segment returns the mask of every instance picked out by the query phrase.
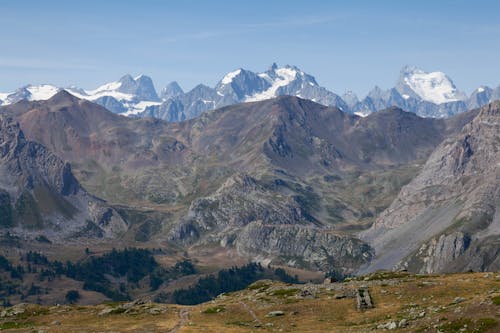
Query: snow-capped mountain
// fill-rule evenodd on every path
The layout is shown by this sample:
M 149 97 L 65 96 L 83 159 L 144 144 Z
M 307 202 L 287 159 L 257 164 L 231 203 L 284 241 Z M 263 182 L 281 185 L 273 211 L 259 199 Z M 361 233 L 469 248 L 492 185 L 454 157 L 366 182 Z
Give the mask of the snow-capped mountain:
M 63 88 L 78 98 L 86 99 L 101 105 L 107 108 L 114 113 L 122 113 L 128 115 L 143 112 L 148 106 L 162 104 L 158 96 L 151 78 L 144 75 L 140 75 L 134 78 L 129 75 L 125 75 L 120 80 L 105 84 L 93 90 L 84 90 L 77 87 Z M 0 94 L 0 105 L 6 105 L 15 103 L 21 100 L 47 100 L 53 96 L 62 89 L 51 85 L 46 84 L 42 85 L 29 85 L 18 89 L 12 93 L 6 93 Z
M 453 82 L 445 73 L 437 71 L 435 72 L 426 72 L 415 67 L 405 66 L 400 73 L 400 77 L 396 85 L 396 88 L 403 98 L 407 99 L 412 97 L 439 105 L 440 104 L 459 101 L 463 101 L 468 97 L 463 93 L 458 91 Z
M 117 81 L 105 84 L 93 90 L 86 90 L 71 88 L 66 88 L 66 90 L 75 96 L 80 98 L 89 100 L 101 105 L 116 113 L 123 113 L 127 115 L 133 115 L 144 111 L 149 106 L 162 104 L 156 92 L 152 79 L 144 75 L 140 75 L 134 78 L 127 74 Z
M 392 106 L 396 106 L 423 117 L 432 117 L 439 118 L 448 117 L 475 107 L 479 107 L 499 98 L 495 96 L 492 92 L 500 90 L 500 87 L 494 90 L 487 87 L 478 88 L 468 99 L 466 94 L 458 90 L 451 79 L 445 74 L 441 72 L 426 72 L 415 67 L 405 66 L 401 71 L 398 79 L 394 88 L 386 90 L 376 87 L 362 100 L 351 107 L 351 111 L 360 115 L 366 115 L 379 110 L 387 108 Z
M 21 100 L 27 100 L 31 101 L 40 100 L 45 100 L 50 98 L 54 95 L 61 90 L 61 89 L 49 84 L 45 84 L 41 85 L 29 85 L 22 87 L 11 93 L 0 93 L 0 105 L 6 105 L 15 103 Z
M 344 111 L 364 116 L 382 109 L 396 106 L 424 117 L 447 117 L 466 110 L 484 105 L 494 100 L 500 99 L 500 85 L 495 89 L 484 86 L 479 87 L 468 97 L 456 87 L 450 77 L 441 72 L 427 72 L 414 67 L 407 66 L 402 69 L 394 87 L 386 90 L 376 87 L 369 92 L 367 96 L 360 100 L 353 92 L 348 91 L 341 97 L 318 84 L 315 78 L 295 66 L 288 65 L 281 67 L 274 63 L 265 71 L 258 73 L 239 68 L 224 75 L 214 88 L 200 84 L 185 93 L 175 80 L 163 88 L 158 96 L 151 78 L 144 75 L 133 77 L 127 74 L 117 81 L 111 82 L 92 90 L 85 90 L 75 87 L 63 88 L 79 98 L 86 99 L 101 105 L 113 112 L 129 116 L 158 118 L 170 121 L 180 121 L 196 117 L 205 112 L 220 107 L 237 103 L 258 101 L 284 95 L 292 95 L 311 100 L 324 105 L 335 106 Z M 30 85 L 18 89 L 11 93 L 0 93 L 0 105 L 6 105 L 22 100 L 47 100 L 62 89 L 52 85 L 45 84 L 36 86 Z
M 311 100 L 325 105 L 336 106 L 345 111 L 350 109 L 340 96 L 318 85 L 314 77 L 293 66 L 278 67 L 274 62 L 267 71 L 257 73 L 240 68 L 226 74 L 214 88 L 201 85 L 184 94 L 170 95 L 162 104 L 149 107 L 138 116 L 150 116 L 172 121 L 176 121 L 193 118 L 208 110 L 237 103 L 259 101 L 283 95 L 292 95 Z M 170 90 L 170 84 L 164 91 Z M 161 93 L 163 98 L 169 95 Z

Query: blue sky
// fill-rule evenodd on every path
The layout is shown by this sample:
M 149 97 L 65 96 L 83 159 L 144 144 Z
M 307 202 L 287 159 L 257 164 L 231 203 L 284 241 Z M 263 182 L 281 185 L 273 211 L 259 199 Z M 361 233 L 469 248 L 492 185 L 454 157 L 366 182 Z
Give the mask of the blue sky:
M 61 86 L 74 85 L 89 89 L 103 83 L 116 80 L 127 72 L 133 75 L 143 73 L 152 76 L 158 90 L 172 80 L 177 80 L 186 91 L 201 82 L 212 86 L 227 72 L 239 67 L 262 72 L 273 62 L 296 65 L 316 78 L 320 84 L 338 93 L 350 90 L 364 96 L 375 84 L 385 88 L 393 86 L 401 67 L 407 64 L 418 66 L 428 71 L 441 70 L 450 75 L 459 89 L 469 92 L 483 83 L 495 87 L 500 83 L 500 1 L 494 1 L 291 1 L 188 1 L 111 1 L 17 1 L 1 0 L 0 5 L 0 91 L 9 91 L 26 84 L 50 83 Z

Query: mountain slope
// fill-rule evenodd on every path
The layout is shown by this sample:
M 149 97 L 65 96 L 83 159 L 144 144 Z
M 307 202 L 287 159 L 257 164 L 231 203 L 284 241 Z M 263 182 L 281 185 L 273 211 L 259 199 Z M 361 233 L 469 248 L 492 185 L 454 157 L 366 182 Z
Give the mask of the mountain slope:
M 395 266 L 408 268 L 415 271 L 424 272 L 459 271 L 468 270 L 498 270 L 500 266 L 500 230 L 499 225 L 500 181 L 500 103 L 496 102 L 480 109 L 479 114 L 456 135 L 447 139 L 432 153 L 422 171 L 412 182 L 403 188 L 398 196 L 387 210 L 380 215 L 374 225 L 361 236 L 376 249 L 377 256 L 368 269 L 390 268 Z
M 93 103 L 78 99 L 66 92 L 60 92 L 48 101 L 19 103 L 1 108 L 1 112 L 9 114 L 18 120 L 29 139 L 40 142 L 73 165 L 76 177 L 94 194 L 115 203 L 138 209 L 150 209 L 164 215 L 138 220 L 135 239 L 148 240 L 166 240 L 195 252 L 198 246 L 236 252 L 243 258 L 259 258 L 263 261 L 324 270 L 340 269 L 344 275 L 369 261 L 372 255 L 371 249 L 354 237 L 352 232 L 369 226 L 377 214 L 389 205 L 403 185 L 409 182 L 418 171 L 421 164 L 443 139 L 457 132 L 474 115 L 467 113 L 451 119 L 425 119 L 398 109 L 391 109 L 363 118 L 296 97 L 284 96 L 269 100 L 234 105 L 204 113 L 200 117 L 179 123 L 170 123 L 152 119 L 135 119 L 116 115 Z M 314 246 L 326 249 L 321 256 Z
M 53 240 L 61 240 L 65 238 L 80 236 L 95 237 L 115 237 L 123 233 L 127 227 L 125 223 L 113 209 L 109 207 L 102 201 L 88 194 L 73 176 L 70 165 L 61 160 L 41 145 L 27 140 L 17 124 L 7 117 L 0 115 L 0 210 L 3 214 L 0 218 L 0 228 L 6 228 L 15 234 L 33 238 L 37 235 L 43 235 Z

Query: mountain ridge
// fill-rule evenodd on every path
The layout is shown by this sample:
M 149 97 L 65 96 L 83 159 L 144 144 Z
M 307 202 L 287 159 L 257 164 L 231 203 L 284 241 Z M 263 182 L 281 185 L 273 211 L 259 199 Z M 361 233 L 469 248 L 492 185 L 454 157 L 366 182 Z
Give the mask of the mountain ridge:
M 367 228 L 378 213 L 389 205 L 402 185 L 410 181 L 433 150 L 446 138 L 460 131 L 475 113 L 467 112 L 448 119 L 425 118 L 394 108 L 362 117 L 293 96 L 282 96 L 268 100 L 231 105 L 201 114 L 198 118 L 176 123 L 149 118 L 134 118 L 117 115 L 100 106 L 62 91 L 46 101 L 31 102 L 25 101 L 0 108 L 1 112 L 17 120 L 29 139 L 42 143 L 57 155 L 71 163 L 76 177 L 93 194 L 130 210 L 150 210 L 129 229 L 128 236 L 143 241 L 166 242 L 196 253 L 199 247 L 227 252 L 235 251 L 243 258 L 258 258 L 264 262 L 324 270 L 337 269 L 341 275 L 350 274 L 373 257 L 372 250 L 354 235 L 354 231 Z M 307 239 L 317 239 L 319 250 L 313 250 Z M 338 254 L 334 261 L 329 252 Z
M 345 111 L 363 116 L 392 106 L 396 106 L 424 117 L 447 117 L 483 105 L 500 98 L 500 86 L 494 89 L 483 86 L 476 89 L 468 96 L 458 90 L 451 79 L 443 72 L 426 72 L 415 67 L 406 66 L 402 69 L 394 87 L 386 90 L 376 87 L 360 100 L 354 93 L 344 94 L 342 97 L 319 85 L 314 77 L 304 72 L 297 67 L 288 65 L 281 67 L 274 63 L 268 70 L 259 73 L 240 68 L 225 74 L 213 88 L 205 85 L 198 85 L 185 93 L 174 80 L 158 94 L 150 77 L 143 75 L 133 77 L 128 74 L 116 81 L 105 84 L 93 90 L 85 90 L 74 87 L 64 88 L 77 97 L 90 100 L 103 106 L 116 113 L 137 117 L 153 117 L 176 122 L 196 117 L 207 111 L 229 105 L 272 98 L 281 95 L 291 95 L 312 100 L 327 106 L 335 106 Z M 0 93 L 0 105 L 7 105 L 23 99 L 32 100 L 40 100 L 47 99 L 62 89 L 49 85 L 23 87 L 12 93 Z

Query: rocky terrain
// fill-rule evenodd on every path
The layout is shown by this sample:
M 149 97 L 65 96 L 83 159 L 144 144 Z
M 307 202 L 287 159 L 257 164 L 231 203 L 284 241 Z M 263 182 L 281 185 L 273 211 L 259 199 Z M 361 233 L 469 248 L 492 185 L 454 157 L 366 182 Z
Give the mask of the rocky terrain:
M 0 114 L 0 227 L 16 234 L 28 235 L 33 239 L 41 236 L 59 240 L 82 237 L 103 237 L 114 238 L 120 236 L 127 228 L 126 224 L 117 213 L 102 200 L 95 198 L 84 190 L 73 175 L 69 164 L 64 162 L 40 144 L 27 140 L 18 124 L 9 117 Z
M 93 332 L 98 331 L 141 332 L 253 332 L 257 331 L 282 332 L 382 332 L 390 331 L 407 332 L 497 332 L 499 325 L 500 292 L 499 288 L 500 276 L 494 273 L 459 274 L 443 275 L 413 275 L 402 272 L 383 272 L 340 283 L 308 284 L 295 285 L 278 283 L 267 280 L 258 281 L 241 291 L 221 295 L 212 301 L 194 306 L 185 306 L 158 304 L 144 299 L 123 303 L 111 303 L 94 306 L 57 305 L 53 306 L 32 305 L 23 303 L 7 308 L 0 308 L 0 328 L 8 332 Z M 369 296 L 371 306 L 357 306 L 360 293 L 365 300 Z
M 70 162 L 77 178 L 93 194 L 121 207 L 121 215 L 129 218 L 129 236 L 138 241 L 165 241 L 185 247 L 201 245 L 237 251 L 242 258 L 258 258 L 263 261 L 325 271 L 336 269 L 348 274 L 372 259 L 372 250 L 353 235 L 351 231 L 366 228 L 377 214 L 387 207 L 402 186 L 411 180 L 427 157 L 442 140 L 457 131 L 475 115 L 473 111 L 448 120 L 420 118 L 411 113 L 393 108 L 363 118 L 294 97 L 286 96 L 265 101 L 236 105 L 205 113 L 200 117 L 183 123 L 169 123 L 151 119 L 134 119 L 118 116 L 95 104 L 81 100 L 63 91 L 47 101 L 23 102 L 4 107 L 1 111 L 15 118 L 29 139 L 42 143 L 57 155 Z
M 374 246 L 378 258 L 371 263 L 371 269 L 398 266 L 421 272 L 481 270 L 500 270 L 500 230 L 499 226 L 500 178 L 500 103 L 496 102 L 480 109 L 479 114 L 458 133 L 444 140 L 430 156 L 419 175 L 403 188 L 390 207 L 381 214 L 371 228 L 361 236 Z
M 187 250 L 190 255 L 200 255 L 200 249 L 278 265 L 349 275 L 354 272 L 394 267 L 405 267 L 413 271 L 430 272 L 497 269 L 498 234 L 496 230 L 497 175 L 496 130 L 498 103 L 446 119 L 421 118 L 412 113 L 392 108 L 361 117 L 295 97 L 285 96 L 264 101 L 240 104 L 211 111 L 189 121 L 173 123 L 152 119 L 135 119 L 116 115 L 95 104 L 62 91 L 47 101 L 21 102 L 1 108 L 1 112 L 17 121 L 29 140 L 40 143 L 53 153 L 71 164 L 75 176 L 92 195 L 103 198 L 115 207 L 110 210 L 120 223 L 117 242 L 140 242 Z

